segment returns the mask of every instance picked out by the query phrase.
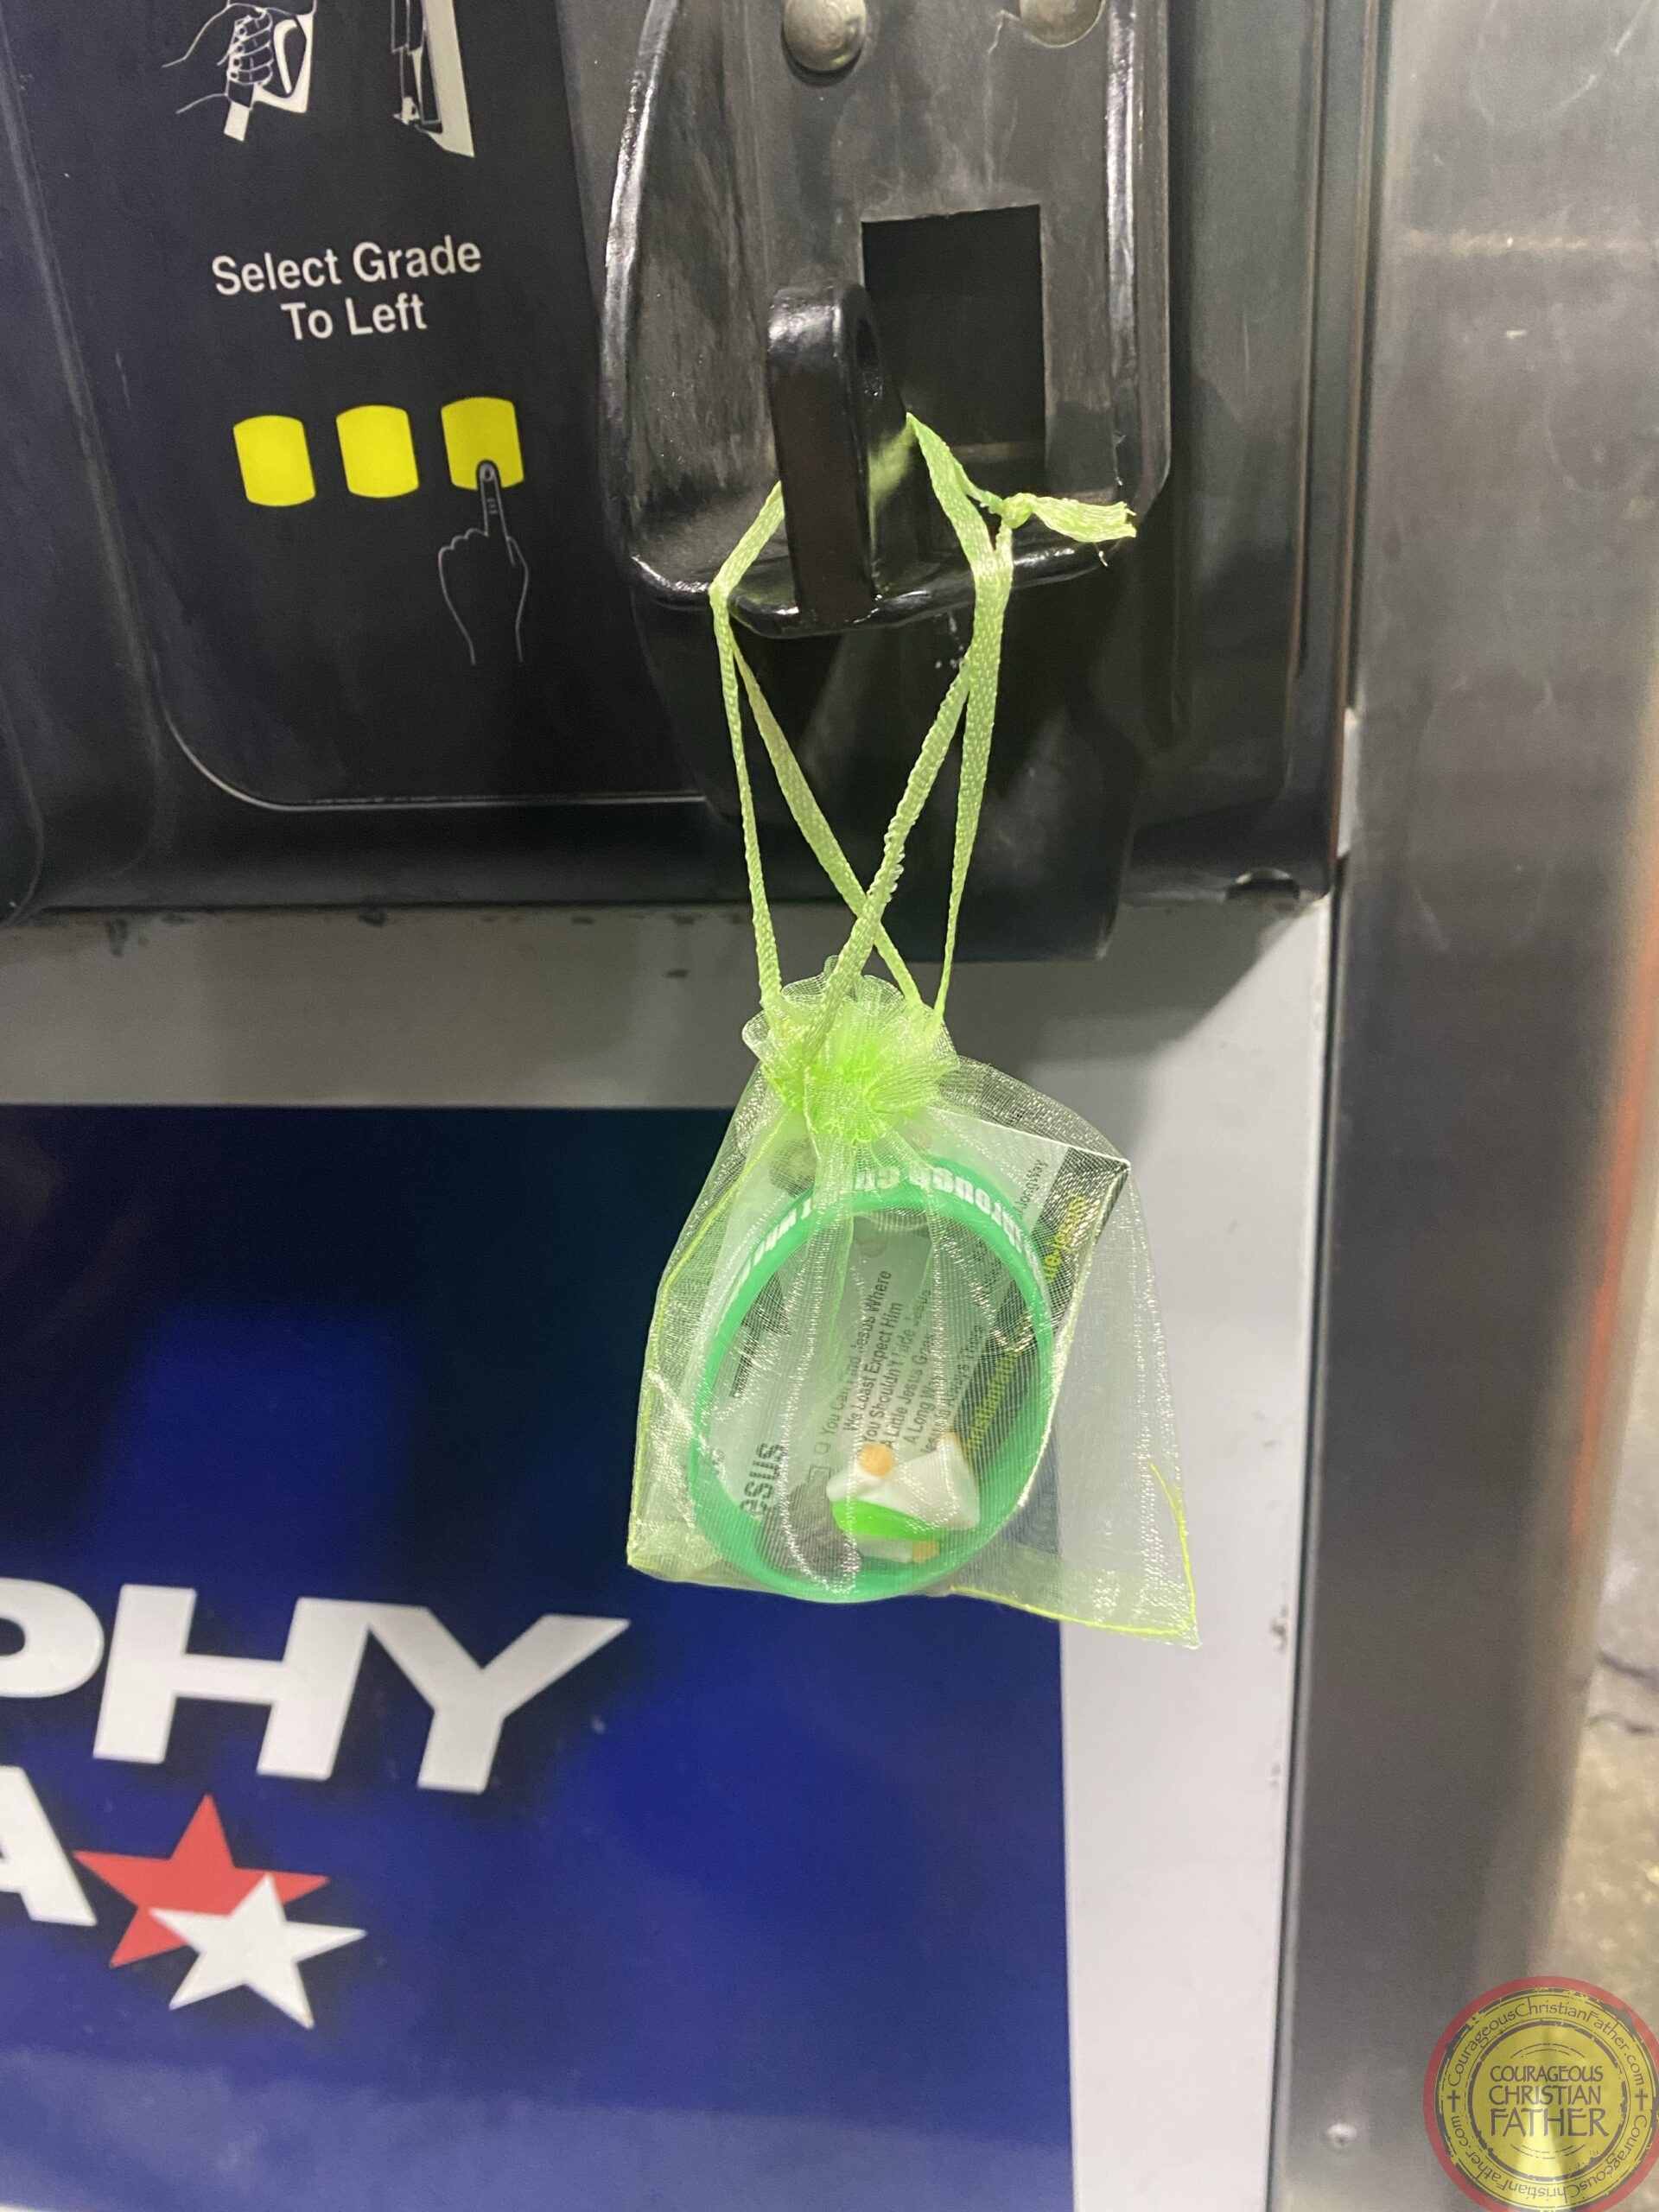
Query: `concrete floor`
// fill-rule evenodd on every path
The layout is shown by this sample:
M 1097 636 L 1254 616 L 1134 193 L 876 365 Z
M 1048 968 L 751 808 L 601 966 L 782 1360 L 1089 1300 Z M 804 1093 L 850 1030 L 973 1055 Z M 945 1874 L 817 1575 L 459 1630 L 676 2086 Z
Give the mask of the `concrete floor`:
M 1599 1662 L 1592 1685 L 1554 1942 L 1541 1970 L 1591 1981 L 1611 1991 L 1659 2032 L 1659 1244 L 1650 1274 L 1599 1637 Z M 1627 2212 L 1659 2212 L 1658 2171 L 1624 2202 Z

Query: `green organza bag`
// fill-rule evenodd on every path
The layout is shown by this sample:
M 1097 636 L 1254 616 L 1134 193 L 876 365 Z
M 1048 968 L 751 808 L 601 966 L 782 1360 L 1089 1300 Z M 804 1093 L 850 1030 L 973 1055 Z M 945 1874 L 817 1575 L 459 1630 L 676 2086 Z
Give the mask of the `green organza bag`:
M 663 1577 L 853 1603 L 919 1591 L 984 1596 L 1059 1618 L 1192 1642 L 1193 1609 L 1166 1366 L 1144 1233 L 1127 1162 L 1086 1122 L 1014 1078 L 958 1056 L 944 1026 L 959 912 L 986 786 L 1015 531 L 1031 518 L 1090 543 L 1133 534 L 1128 510 L 1024 495 L 1002 501 L 974 487 L 942 441 L 912 419 L 933 486 L 976 575 L 972 641 L 915 761 L 867 891 L 848 862 L 734 639 L 729 596 L 783 521 L 776 489 L 711 588 L 753 908 L 762 1011 L 744 1033 L 759 1063 L 663 1279 L 645 1356 L 629 1550 L 632 1565 Z M 791 814 L 855 917 L 846 946 L 817 978 L 785 985 L 765 889 L 741 718 L 744 696 Z M 882 926 L 912 828 L 961 730 L 958 810 L 943 970 L 930 1005 Z

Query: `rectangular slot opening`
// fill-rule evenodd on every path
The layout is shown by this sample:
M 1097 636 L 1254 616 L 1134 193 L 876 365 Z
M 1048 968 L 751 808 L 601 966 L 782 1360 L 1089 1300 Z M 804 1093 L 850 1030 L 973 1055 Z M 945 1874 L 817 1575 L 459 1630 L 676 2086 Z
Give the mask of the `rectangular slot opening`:
M 864 281 L 873 301 L 889 369 L 908 408 L 949 442 L 976 480 L 997 492 L 1045 489 L 1046 424 L 1041 210 L 1032 206 L 940 217 L 868 223 L 863 226 Z

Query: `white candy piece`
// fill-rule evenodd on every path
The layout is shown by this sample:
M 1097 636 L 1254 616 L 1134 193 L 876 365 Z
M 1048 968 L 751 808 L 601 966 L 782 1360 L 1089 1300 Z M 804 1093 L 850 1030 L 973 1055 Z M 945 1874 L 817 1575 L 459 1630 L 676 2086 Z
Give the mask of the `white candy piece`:
M 867 1443 L 828 1484 L 827 1496 L 832 1506 L 868 1503 L 942 1532 L 973 1529 L 980 1523 L 980 1500 L 976 1479 L 956 1433 L 946 1430 L 931 1450 L 899 1463 L 890 1446 L 879 1442 Z M 929 1558 L 937 1547 L 896 1537 L 861 1534 L 854 1529 L 854 1541 L 866 1557 L 911 1563 Z

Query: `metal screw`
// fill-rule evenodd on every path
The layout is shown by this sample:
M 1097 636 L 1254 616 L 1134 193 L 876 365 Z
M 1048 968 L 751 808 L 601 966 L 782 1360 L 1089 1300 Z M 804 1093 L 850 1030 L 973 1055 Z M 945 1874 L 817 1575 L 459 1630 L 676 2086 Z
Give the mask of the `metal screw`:
M 1339 2120 L 1330 2125 L 1325 2131 L 1327 2143 L 1334 2151 L 1345 2152 L 1353 2148 L 1358 2139 L 1359 2131 L 1353 2123 Z
M 791 56 L 802 69 L 818 75 L 836 74 L 848 69 L 861 54 L 868 35 L 869 21 L 868 0 L 785 0 L 783 23 L 785 41 Z
M 1024 28 L 1042 43 L 1062 48 L 1078 41 L 1095 27 L 1103 10 L 1104 0 L 1020 0 L 1020 15 Z

